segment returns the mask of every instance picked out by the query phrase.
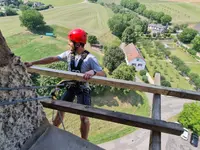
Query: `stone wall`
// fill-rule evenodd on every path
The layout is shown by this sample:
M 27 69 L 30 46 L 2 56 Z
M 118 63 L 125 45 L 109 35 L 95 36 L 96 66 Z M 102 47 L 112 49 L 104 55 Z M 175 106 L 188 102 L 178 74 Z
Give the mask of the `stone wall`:
M 46 117 L 41 104 L 35 101 L 36 102 L 30 102 L 0 107 L 0 150 L 16 150 L 20 149 L 27 139 L 29 139 L 37 128 L 41 126 L 42 123 Z M 18 57 L 13 54 L 7 45 L 5 40 L 0 31 L 0 87 L 12 87 L 31 86 L 31 81 L 25 67 Z M 9 91 L 0 91 L 0 102 L 9 101 L 13 101 L 16 99 L 22 99 L 33 98 L 37 97 L 36 90 L 27 90 L 21 89 L 23 90 Z

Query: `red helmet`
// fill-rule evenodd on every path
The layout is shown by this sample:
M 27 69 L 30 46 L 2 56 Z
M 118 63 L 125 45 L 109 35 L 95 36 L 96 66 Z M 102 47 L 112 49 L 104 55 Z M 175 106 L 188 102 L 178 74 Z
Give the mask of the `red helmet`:
M 86 44 L 87 38 L 87 34 L 84 30 L 80 29 L 73 29 L 75 30 L 71 30 L 68 35 L 68 38 L 72 41 L 77 43 L 81 43 Z

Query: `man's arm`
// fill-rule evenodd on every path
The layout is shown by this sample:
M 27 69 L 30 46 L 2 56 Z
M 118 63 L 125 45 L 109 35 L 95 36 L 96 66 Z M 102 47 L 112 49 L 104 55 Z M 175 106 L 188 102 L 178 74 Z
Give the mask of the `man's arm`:
M 25 62 L 24 64 L 28 67 L 32 66 L 33 65 L 37 65 L 48 64 L 59 61 L 59 58 L 56 56 L 52 57 L 49 57 L 41 59 L 36 61 L 30 62 Z

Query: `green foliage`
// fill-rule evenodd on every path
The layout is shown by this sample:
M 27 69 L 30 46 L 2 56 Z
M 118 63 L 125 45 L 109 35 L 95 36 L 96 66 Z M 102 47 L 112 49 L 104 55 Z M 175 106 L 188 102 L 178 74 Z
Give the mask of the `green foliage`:
M 90 2 L 95 3 L 99 0 L 88 0 Z
M 171 87 L 171 83 L 170 82 L 166 80 L 162 80 L 161 83 L 161 85 L 167 87 Z
M 141 77 L 142 76 L 146 75 L 147 71 L 145 70 L 141 70 L 140 73 Z
M 190 71 L 190 69 L 181 59 L 176 56 L 172 56 L 171 58 L 172 62 L 176 67 L 177 70 L 181 71 L 182 75 L 188 75 Z
M 168 24 L 172 21 L 172 17 L 168 15 L 163 15 L 165 16 L 161 17 L 161 23 L 164 25 Z
M 113 78 L 118 79 L 126 80 L 130 81 L 134 81 L 135 79 L 135 68 L 134 66 L 130 66 L 125 63 L 120 64 L 113 72 L 112 75 Z M 130 93 L 128 92 L 131 90 L 127 89 L 113 88 L 112 87 L 112 91 L 116 92 L 119 91 L 123 91 L 124 94 Z
M 135 33 L 135 29 L 134 26 L 129 26 L 131 27 L 127 27 L 123 33 L 122 36 L 122 41 L 126 43 L 127 44 L 133 43 L 134 45 L 136 42 L 136 37 L 137 37 Z
M 46 76 L 40 75 L 42 76 L 37 76 L 32 78 L 35 85 L 38 85 L 39 82 L 40 86 L 52 85 L 56 85 L 57 84 L 62 80 L 61 78 Z M 60 70 L 67 70 L 67 64 L 63 62 L 56 62 L 58 63 L 54 63 L 47 65 L 48 68 Z M 45 95 L 49 95 L 52 89 L 53 88 L 47 88 L 45 89 L 40 89 L 37 91 L 40 95 L 44 96 Z
M 142 79 L 145 83 L 149 83 L 148 80 L 148 78 L 145 74 L 144 76 L 143 74 Z
M 108 20 L 108 25 L 113 34 L 120 38 L 121 38 L 122 34 L 128 25 L 127 19 L 128 18 L 124 16 L 126 15 L 119 14 L 115 14 L 113 17 Z
M 198 133 L 200 136 L 200 105 L 197 101 L 196 103 L 186 104 L 184 104 L 184 108 L 182 112 L 181 111 L 179 118 L 178 116 L 178 121 L 185 127 L 190 129 L 194 132 Z
M 92 35 L 91 35 L 89 36 L 88 37 L 88 42 L 91 44 L 95 44 L 99 41 L 97 41 L 97 37 Z
M 5 12 L 6 15 L 8 16 L 12 16 L 17 15 L 17 11 L 14 9 L 10 7 L 6 7 Z
M 125 56 L 121 49 L 118 47 L 107 47 L 109 48 L 105 49 L 103 61 L 104 66 L 109 70 L 109 74 L 110 74 L 123 62 L 125 62 Z
M 193 49 L 198 52 L 200 52 L 200 36 L 196 36 L 192 42 L 193 46 Z
M 191 49 L 186 50 L 191 54 L 191 55 L 196 56 L 197 52 L 198 51 Z
M 23 11 L 30 9 L 31 8 L 27 5 L 21 4 L 19 7 L 20 10 Z
M 27 27 L 28 30 L 32 31 L 36 31 L 42 28 L 44 28 L 45 24 L 46 24 L 43 19 L 44 19 L 41 13 L 35 10 L 27 10 L 23 11 L 21 16 L 19 17 L 21 22 L 21 25 Z
M 179 34 L 178 37 L 181 42 L 186 43 L 190 43 L 195 37 L 198 33 L 196 30 L 189 28 L 185 28 L 182 33 Z
M 134 11 L 134 10 L 138 8 L 140 3 L 138 2 L 136 1 L 138 0 L 121 0 L 121 5 L 124 7 Z

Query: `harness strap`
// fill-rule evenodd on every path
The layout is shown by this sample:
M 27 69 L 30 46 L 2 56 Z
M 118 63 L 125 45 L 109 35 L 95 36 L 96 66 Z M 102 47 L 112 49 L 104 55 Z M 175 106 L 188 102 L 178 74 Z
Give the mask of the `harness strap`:
M 81 57 L 79 61 L 77 66 L 75 66 L 75 52 L 72 52 L 71 55 L 71 61 L 70 59 L 71 62 L 70 63 L 71 71 L 76 70 L 80 71 L 81 73 L 81 67 L 84 60 L 90 52 L 89 53 L 86 49 L 81 55 Z

